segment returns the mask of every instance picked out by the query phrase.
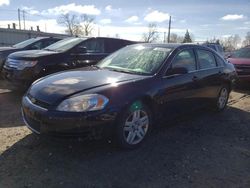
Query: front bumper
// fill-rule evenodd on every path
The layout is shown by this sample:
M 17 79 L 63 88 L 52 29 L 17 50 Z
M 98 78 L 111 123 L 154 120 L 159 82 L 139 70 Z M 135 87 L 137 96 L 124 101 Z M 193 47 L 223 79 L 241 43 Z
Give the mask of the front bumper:
M 101 112 L 81 113 L 65 112 L 61 112 L 53 110 L 48 110 L 42 107 L 36 105 L 31 102 L 28 97 L 23 97 L 22 104 L 22 111 L 23 119 L 28 128 L 32 130 L 34 133 L 41 134 L 57 135 L 68 136 L 79 136 L 84 135 L 94 137 L 98 137 L 101 135 L 110 135 L 112 132 L 114 124 L 117 114 L 116 112 Z
M 4 79 L 15 84 L 16 85 L 31 84 L 35 79 L 34 70 L 33 72 L 32 68 L 27 68 L 23 70 L 19 70 L 8 68 L 5 65 L 2 70 L 2 75 Z

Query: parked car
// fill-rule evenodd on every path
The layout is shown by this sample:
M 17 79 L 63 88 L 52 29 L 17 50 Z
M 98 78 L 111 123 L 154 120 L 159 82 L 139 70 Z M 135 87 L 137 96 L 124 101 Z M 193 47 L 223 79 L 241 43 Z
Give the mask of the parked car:
M 95 64 L 102 59 L 107 56 L 111 53 L 127 45 L 133 44 L 136 42 L 131 41 L 113 38 L 108 38 L 99 37 L 95 38 L 68 38 L 60 41 L 41 50 L 25 51 L 14 53 L 8 56 L 8 58 L 4 66 L 3 71 L 4 78 L 12 82 L 16 85 L 29 85 L 35 80 L 46 75 L 60 71 L 82 67 Z
M 226 107 L 232 84 L 236 77 L 236 73 L 233 65 L 227 62 L 211 49 L 197 45 L 157 44 L 136 44 L 124 48 L 114 53 L 106 58 L 96 65 L 79 70 L 69 71 L 54 74 L 40 79 L 34 82 L 25 95 L 22 100 L 22 110 L 24 122 L 34 132 L 38 134 L 59 134 L 63 135 L 88 134 L 95 135 L 108 133 L 115 136 L 119 145 L 126 148 L 134 148 L 141 144 L 159 119 L 169 117 L 175 117 L 193 108 L 208 104 L 212 104 L 216 110 L 221 111 Z
M 0 47 L 0 73 L 2 69 L 8 55 L 15 52 L 19 51 L 28 50 L 42 49 L 60 40 L 59 38 L 47 37 L 39 37 L 35 38 L 32 38 L 16 44 L 10 47 Z
M 202 45 L 210 48 L 214 50 L 218 53 L 223 57 L 225 58 L 225 53 L 222 46 L 218 43 L 206 43 L 202 44 Z
M 246 47 L 235 51 L 229 55 L 228 61 L 232 63 L 235 67 L 240 81 L 250 81 L 250 47 Z

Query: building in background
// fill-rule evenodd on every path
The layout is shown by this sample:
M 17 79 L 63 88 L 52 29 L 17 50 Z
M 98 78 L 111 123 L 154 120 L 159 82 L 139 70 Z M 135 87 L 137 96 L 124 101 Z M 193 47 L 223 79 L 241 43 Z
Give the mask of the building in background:
M 0 46 L 10 46 L 28 39 L 30 38 L 39 37 L 50 37 L 65 38 L 70 36 L 68 35 L 63 34 L 51 33 L 41 32 L 38 26 L 37 26 L 36 30 L 33 30 L 31 27 L 31 30 L 22 30 L 16 29 L 16 27 L 14 23 L 12 28 L 11 29 L 9 24 L 8 28 L 0 28 Z

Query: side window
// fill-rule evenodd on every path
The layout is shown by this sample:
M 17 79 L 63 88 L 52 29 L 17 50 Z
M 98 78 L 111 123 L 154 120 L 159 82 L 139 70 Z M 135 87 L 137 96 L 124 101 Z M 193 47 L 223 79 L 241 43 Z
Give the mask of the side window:
M 124 46 L 123 41 L 111 39 L 107 39 L 105 42 L 105 46 L 106 52 L 111 53 L 119 49 Z
M 36 42 L 29 47 L 30 50 L 38 50 L 43 48 L 43 42 L 41 41 L 37 41 L 39 42 Z
M 82 43 L 79 47 L 86 47 L 87 53 L 104 53 L 104 40 L 102 39 L 89 39 L 91 40 L 87 40 Z
M 59 40 L 55 40 L 54 39 L 50 40 L 46 40 L 42 41 L 42 48 L 44 48 L 58 41 Z
M 218 67 L 219 66 L 223 66 L 225 62 L 223 59 L 216 55 L 215 55 Z
M 216 63 L 214 56 L 211 52 L 204 50 L 202 50 L 198 49 L 197 52 L 197 56 L 200 67 L 200 69 L 204 69 L 215 68 L 217 66 Z
M 195 71 L 196 69 L 196 64 L 195 57 L 194 53 L 192 49 L 189 49 L 181 51 L 177 56 L 176 54 L 174 61 L 173 59 L 171 67 L 174 68 L 183 68 L 187 69 L 188 72 Z

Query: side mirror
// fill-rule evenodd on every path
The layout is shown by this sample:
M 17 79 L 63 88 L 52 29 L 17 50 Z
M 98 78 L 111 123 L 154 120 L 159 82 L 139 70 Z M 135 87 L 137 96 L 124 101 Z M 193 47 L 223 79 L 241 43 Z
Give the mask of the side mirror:
M 174 67 L 176 68 L 172 68 L 168 69 L 166 76 L 177 75 L 187 74 L 188 72 L 188 70 L 186 68 L 182 67 Z
M 227 56 L 226 54 L 226 59 L 228 59 L 232 57 L 232 54 L 228 54 Z

